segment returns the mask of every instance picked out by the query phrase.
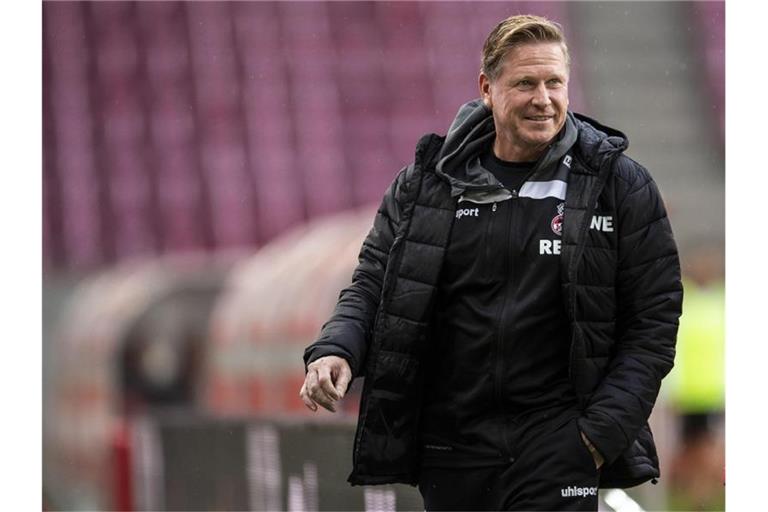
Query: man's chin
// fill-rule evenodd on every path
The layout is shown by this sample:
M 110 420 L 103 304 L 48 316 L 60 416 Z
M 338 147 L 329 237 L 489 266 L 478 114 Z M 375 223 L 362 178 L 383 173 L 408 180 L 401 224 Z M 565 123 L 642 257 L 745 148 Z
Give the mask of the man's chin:
M 550 130 L 545 131 L 522 134 L 522 137 L 528 145 L 533 146 L 544 146 L 554 139 L 556 133 Z

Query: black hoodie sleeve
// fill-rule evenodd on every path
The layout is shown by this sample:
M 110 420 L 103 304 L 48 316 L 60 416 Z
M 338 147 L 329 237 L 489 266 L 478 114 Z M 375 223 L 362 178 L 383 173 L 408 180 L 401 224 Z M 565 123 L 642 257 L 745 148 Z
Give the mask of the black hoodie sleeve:
M 682 308 L 682 288 L 678 253 L 664 205 L 655 183 L 645 169 L 623 156 L 618 162 L 619 174 L 632 179 L 617 178 L 618 265 L 616 280 L 617 317 L 615 350 L 604 378 L 592 396 L 579 422 L 579 426 L 609 464 L 634 442 L 641 428 L 646 422 L 656 401 L 662 379 L 673 367 L 678 321 Z
M 306 365 L 321 357 L 333 355 L 345 358 L 350 365 L 353 377 L 361 376 L 377 310 L 380 300 L 382 285 L 391 247 L 401 218 L 401 208 L 399 200 L 402 195 L 408 166 L 399 173 L 386 192 L 375 217 L 373 225 L 362 245 L 358 259 L 359 263 L 352 276 L 352 284 L 341 292 L 337 304 L 331 317 L 324 325 L 317 340 L 305 350 L 303 359 Z

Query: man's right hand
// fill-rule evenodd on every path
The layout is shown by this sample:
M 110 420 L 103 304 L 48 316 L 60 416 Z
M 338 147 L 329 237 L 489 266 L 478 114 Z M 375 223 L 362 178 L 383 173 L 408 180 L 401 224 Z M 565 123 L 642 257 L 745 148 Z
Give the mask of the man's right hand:
M 352 377 L 351 369 L 347 361 L 343 358 L 335 356 L 325 356 L 314 361 L 307 366 L 307 372 L 304 383 L 299 394 L 305 405 L 313 411 L 317 411 L 317 404 L 332 412 L 336 412 L 333 402 L 340 400 L 346 392 Z

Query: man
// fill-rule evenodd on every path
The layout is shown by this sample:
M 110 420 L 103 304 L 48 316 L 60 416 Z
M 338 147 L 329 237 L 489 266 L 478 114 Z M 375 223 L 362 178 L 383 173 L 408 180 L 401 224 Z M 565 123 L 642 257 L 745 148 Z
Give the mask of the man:
M 462 106 L 446 136 L 426 135 L 418 144 L 414 163 L 405 168 L 390 186 L 362 248 L 351 286 L 342 292 L 333 315 L 304 356 L 308 374 L 300 393 L 308 408 L 333 410 L 353 377 L 365 376 L 353 457 L 352 484 L 408 483 L 419 486 L 427 510 L 597 510 L 597 487 L 630 487 L 659 476 L 657 453 L 647 423 L 663 377 L 671 370 L 682 295 L 678 255 L 663 203 L 649 172 L 623 154 L 628 144 L 624 134 L 568 110 L 569 51 L 559 26 L 539 16 L 512 16 L 495 27 L 485 42 L 479 84 L 481 98 Z

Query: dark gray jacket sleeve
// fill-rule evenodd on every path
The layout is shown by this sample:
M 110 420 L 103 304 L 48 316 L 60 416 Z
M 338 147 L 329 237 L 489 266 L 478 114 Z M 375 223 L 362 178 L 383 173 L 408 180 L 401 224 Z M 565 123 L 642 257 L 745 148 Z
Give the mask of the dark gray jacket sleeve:
M 629 176 L 633 179 L 617 178 L 618 260 L 616 282 L 617 315 L 616 322 L 616 346 L 604 378 L 592 396 L 579 422 L 581 428 L 608 463 L 616 459 L 637 437 L 639 431 L 646 422 L 656 401 L 662 379 L 673 367 L 678 321 L 682 308 L 682 288 L 678 253 L 664 204 L 655 183 L 645 169 L 627 158 L 620 158 L 620 176 Z
M 352 284 L 341 292 L 336 306 L 331 317 L 324 325 L 317 340 L 304 351 L 305 366 L 318 358 L 330 355 L 340 356 L 347 360 L 352 370 L 353 377 L 360 376 L 364 370 L 364 361 L 372 334 L 373 326 L 381 295 L 382 285 L 390 251 L 401 216 L 400 200 L 407 168 L 401 171 L 389 187 L 376 214 L 373 225 L 362 245 L 358 260 L 359 262 L 352 276 Z

